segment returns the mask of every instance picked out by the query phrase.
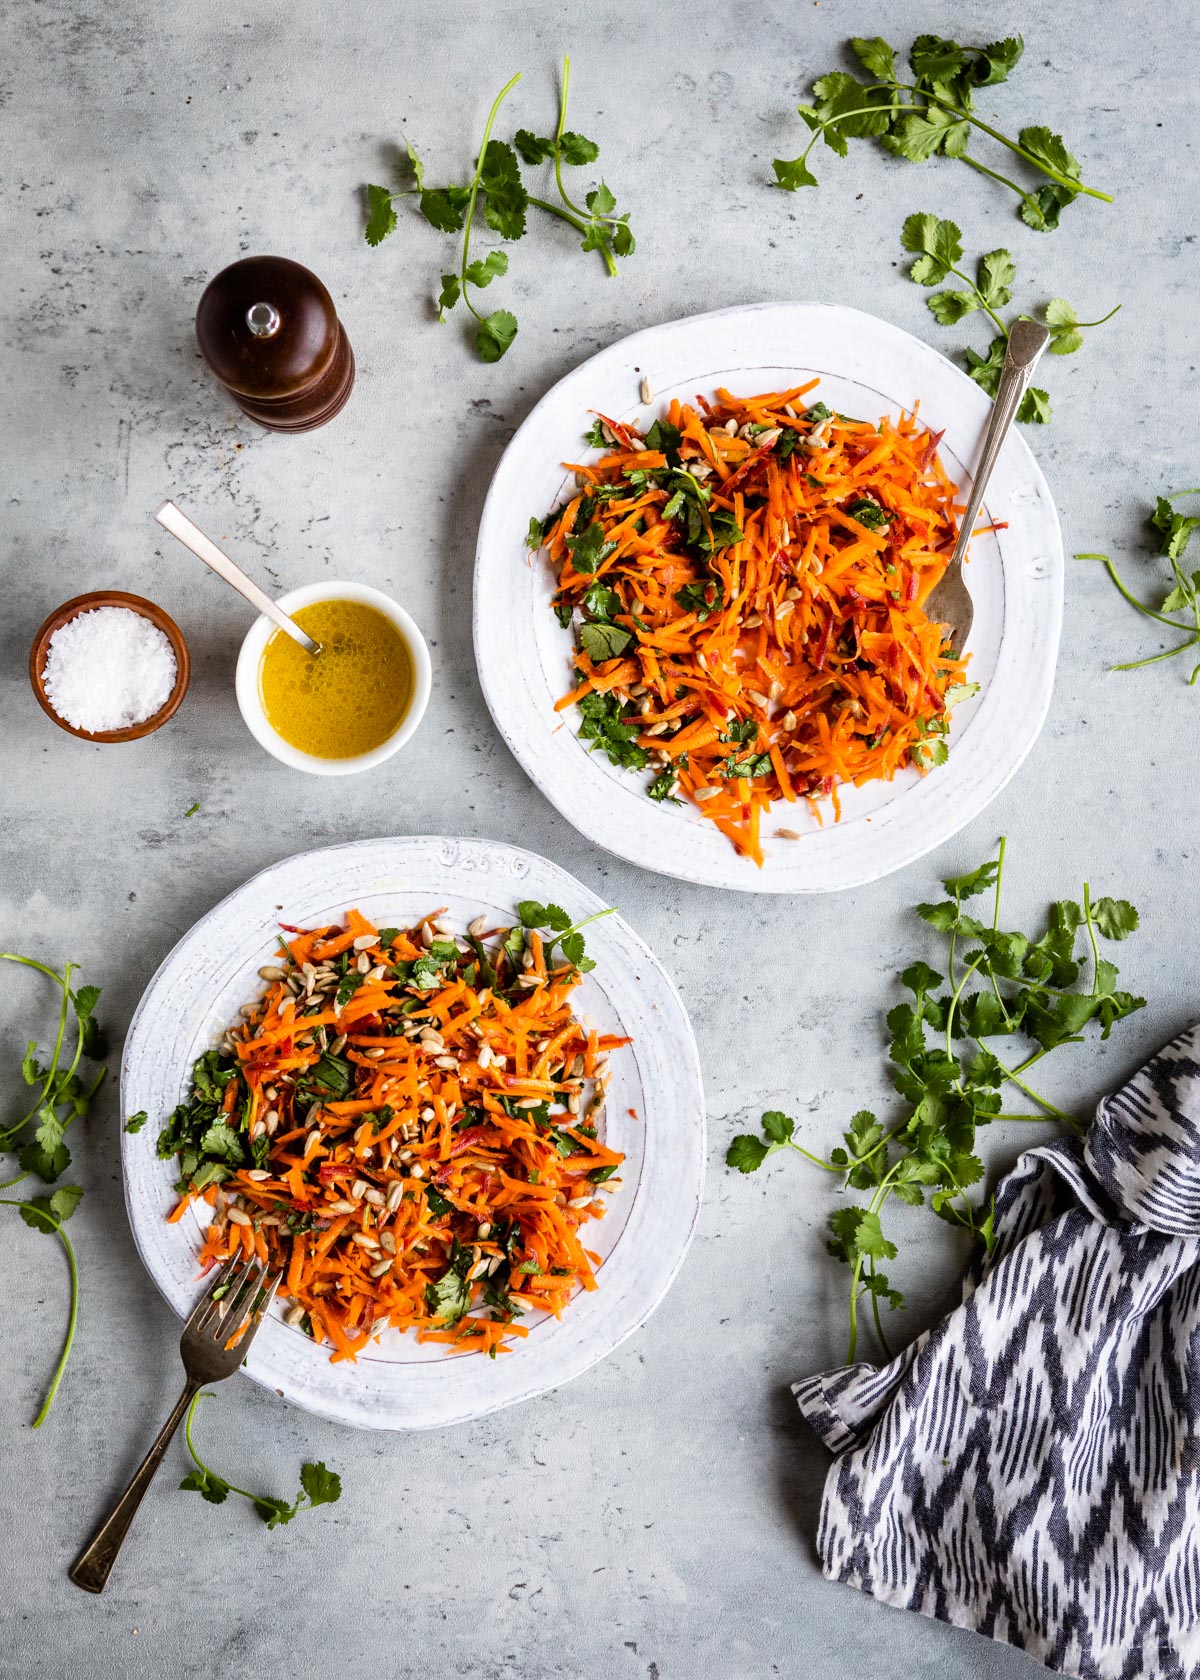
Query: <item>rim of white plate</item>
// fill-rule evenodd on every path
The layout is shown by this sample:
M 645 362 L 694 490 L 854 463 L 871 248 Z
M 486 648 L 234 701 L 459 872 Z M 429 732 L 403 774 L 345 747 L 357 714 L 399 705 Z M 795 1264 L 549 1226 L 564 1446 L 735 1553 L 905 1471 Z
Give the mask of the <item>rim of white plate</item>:
M 495 1361 L 474 1354 L 453 1356 L 390 1331 L 354 1364 L 335 1364 L 300 1331 L 284 1325 L 278 1302 L 250 1348 L 245 1373 L 307 1411 L 359 1427 L 418 1430 L 464 1422 L 563 1385 L 603 1358 L 642 1325 L 662 1299 L 683 1262 L 699 1215 L 705 1170 L 705 1118 L 699 1054 L 678 989 L 647 946 L 619 915 L 609 915 L 589 928 L 588 949 L 598 968 L 583 979 L 579 1007 L 594 1012 L 603 1031 L 618 1026 L 635 1037 L 629 1049 L 614 1053 L 605 1136 L 630 1159 L 622 1183 L 588 1241 L 602 1256 L 597 1290 L 579 1294 L 561 1319 L 527 1320 L 531 1335 Z M 511 909 L 520 897 L 559 902 L 579 917 L 607 907 L 597 895 L 549 859 L 507 844 L 471 838 L 412 836 L 359 841 L 293 855 L 261 870 L 202 916 L 165 957 L 143 993 L 127 1034 L 121 1072 L 121 1113 L 148 1112 L 149 1124 L 120 1138 L 126 1205 L 136 1247 L 153 1281 L 180 1319 L 188 1315 L 198 1295 L 196 1260 L 200 1223 L 191 1209 L 177 1225 L 167 1225 L 176 1168 L 156 1155 L 156 1138 L 168 1112 L 187 1095 L 191 1065 L 263 985 L 256 971 L 271 955 L 279 919 L 301 926 L 357 905 L 380 926 L 394 914 L 400 926 L 445 903 L 456 917 L 469 907 Z
M 1050 703 L 1061 627 L 1064 568 L 1062 538 L 1048 485 L 1026 442 L 1014 432 L 1005 444 L 986 498 L 985 514 L 1008 528 L 975 538 L 968 578 L 977 609 L 969 650 L 984 691 L 955 710 L 948 762 L 923 778 L 905 771 L 888 787 L 845 790 L 843 821 L 816 827 L 802 806 L 776 803 L 764 828 L 770 853 L 761 871 L 737 856 L 728 841 L 689 807 L 652 804 L 644 795 L 644 777 L 613 768 L 577 740 L 575 708 L 556 716 L 552 704 L 570 685 L 570 632 L 559 628 L 548 609 L 553 585 L 544 556 L 530 562 L 523 538 L 530 515 L 549 512 L 569 479 L 560 466 L 596 408 L 618 419 L 649 420 L 669 398 L 728 384 L 744 394 L 821 375 L 820 396 L 856 413 L 838 390 L 896 413 L 920 399 L 922 419 L 945 434 L 940 451 L 949 471 L 965 486 L 992 405 L 980 388 L 933 347 L 875 316 L 835 303 L 762 303 L 725 309 L 646 328 L 604 349 L 559 380 L 524 420 L 501 458 L 485 501 L 477 544 L 473 613 L 476 662 L 485 699 L 504 741 L 543 795 L 590 840 L 628 861 L 681 880 L 752 892 L 793 893 L 840 890 L 865 884 L 912 863 L 951 837 L 985 808 L 1016 772 L 1038 737 Z M 800 842 L 771 838 L 777 825 L 804 831 Z M 637 387 L 644 375 L 655 392 L 650 405 L 640 403 Z

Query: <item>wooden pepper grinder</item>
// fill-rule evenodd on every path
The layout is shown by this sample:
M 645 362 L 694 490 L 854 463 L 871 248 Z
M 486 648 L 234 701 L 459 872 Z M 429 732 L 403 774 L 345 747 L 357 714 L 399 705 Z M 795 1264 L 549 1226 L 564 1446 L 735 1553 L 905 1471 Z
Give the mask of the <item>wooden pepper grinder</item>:
M 332 298 L 317 276 L 297 262 L 279 256 L 246 257 L 224 269 L 206 286 L 196 314 L 196 332 L 199 348 L 213 374 L 248 416 L 266 428 L 283 432 L 301 432 L 323 425 L 339 412 L 350 395 L 356 373 L 351 345 L 339 321 Z

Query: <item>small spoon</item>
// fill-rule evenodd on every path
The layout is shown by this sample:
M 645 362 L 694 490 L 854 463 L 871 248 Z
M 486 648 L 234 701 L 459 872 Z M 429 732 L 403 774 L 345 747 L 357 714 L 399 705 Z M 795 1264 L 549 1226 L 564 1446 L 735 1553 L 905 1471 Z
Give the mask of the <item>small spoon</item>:
M 309 636 L 202 531 L 169 499 L 159 507 L 154 516 L 158 523 L 309 653 L 314 656 L 321 654 L 321 646 Z
M 956 544 L 946 571 L 927 597 L 924 608 L 928 621 L 945 626 L 948 643 L 960 658 L 973 625 L 973 603 L 961 572 L 973 529 L 990 477 L 1038 361 L 1051 337 L 1043 324 L 1020 318 L 1011 329 L 999 383 L 974 478 L 959 528 Z

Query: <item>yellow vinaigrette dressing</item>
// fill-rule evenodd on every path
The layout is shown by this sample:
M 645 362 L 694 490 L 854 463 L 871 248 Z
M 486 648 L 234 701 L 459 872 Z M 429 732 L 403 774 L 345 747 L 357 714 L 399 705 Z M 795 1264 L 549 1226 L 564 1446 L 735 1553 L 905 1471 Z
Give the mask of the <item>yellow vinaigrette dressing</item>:
M 289 616 L 322 647 L 319 656 L 312 656 L 283 631 L 276 630 L 266 644 L 259 667 L 259 694 L 268 722 L 287 743 L 310 756 L 334 759 L 355 757 L 381 746 L 398 728 L 408 710 L 413 690 L 413 665 L 407 641 L 392 620 L 369 604 L 347 599 L 330 599 L 299 608 Z

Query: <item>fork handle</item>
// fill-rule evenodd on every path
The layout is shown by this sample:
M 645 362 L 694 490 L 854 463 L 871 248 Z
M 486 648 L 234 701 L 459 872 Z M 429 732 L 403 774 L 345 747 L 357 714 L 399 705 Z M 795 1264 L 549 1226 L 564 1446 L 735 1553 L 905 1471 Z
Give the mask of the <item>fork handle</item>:
M 70 1581 L 84 1590 L 99 1594 L 104 1588 L 135 1515 L 188 1408 L 201 1385 L 189 1381 L 159 1434 L 123 1492 L 69 1572 Z
M 958 567 L 965 557 L 976 519 L 995 465 L 1039 360 L 1050 339 L 1050 332 L 1040 323 L 1021 317 L 1010 331 L 1002 370 L 980 456 L 948 570 Z

